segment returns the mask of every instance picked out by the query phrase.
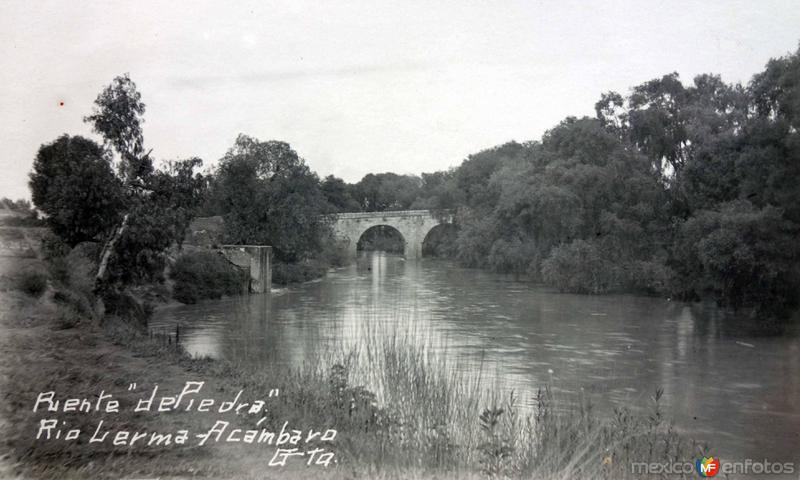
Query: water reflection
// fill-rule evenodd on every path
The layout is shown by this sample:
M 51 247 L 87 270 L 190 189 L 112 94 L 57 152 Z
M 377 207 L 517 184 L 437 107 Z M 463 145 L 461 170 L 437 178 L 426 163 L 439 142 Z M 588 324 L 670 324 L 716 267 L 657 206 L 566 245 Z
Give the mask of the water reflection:
M 431 260 L 416 262 L 385 254 L 367 254 L 352 266 L 330 273 L 325 279 L 265 295 L 229 299 L 170 309 L 161 314 L 156 325 L 174 329 L 175 322 L 181 323 L 183 343 L 193 353 L 258 364 L 279 363 L 296 365 L 325 348 L 354 342 L 365 330 L 378 333 L 402 328 L 439 349 L 456 367 L 473 376 L 480 374 L 519 392 L 529 401 L 535 389 L 547 383 L 567 398 L 588 393 L 601 410 L 621 404 L 643 409 L 657 386 L 664 389 L 664 407 L 679 427 L 712 444 L 723 458 L 793 459 L 800 448 L 800 343 L 794 330 L 775 337 L 748 337 L 714 308 L 633 296 L 588 296 L 561 294 L 486 272 L 461 269 L 447 262 Z

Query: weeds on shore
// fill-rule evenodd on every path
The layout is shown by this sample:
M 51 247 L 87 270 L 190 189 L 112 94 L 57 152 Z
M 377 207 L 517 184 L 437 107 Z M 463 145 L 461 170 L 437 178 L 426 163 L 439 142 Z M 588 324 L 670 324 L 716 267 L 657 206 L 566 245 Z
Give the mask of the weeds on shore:
M 547 387 L 537 390 L 531 407 L 520 404 L 520 397 L 512 391 L 505 393 L 501 385 L 488 385 L 482 376 L 468 376 L 449 363 L 414 332 L 405 334 L 396 332 L 381 336 L 373 332 L 365 335 L 343 357 L 351 384 L 364 385 L 351 388 L 355 411 L 361 411 L 359 429 L 350 437 L 354 443 L 346 452 L 355 464 L 372 471 L 395 468 L 416 468 L 432 473 L 451 472 L 476 475 L 485 478 L 596 478 L 610 479 L 641 478 L 630 471 L 633 462 L 663 462 L 686 461 L 704 452 L 702 446 L 679 435 L 664 417 L 662 410 L 663 389 L 656 389 L 644 413 L 635 414 L 628 407 L 619 407 L 610 415 L 596 411 L 589 398 L 581 398 L 578 402 L 557 396 Z M 334 376 L 343 377 L 340 366 Z

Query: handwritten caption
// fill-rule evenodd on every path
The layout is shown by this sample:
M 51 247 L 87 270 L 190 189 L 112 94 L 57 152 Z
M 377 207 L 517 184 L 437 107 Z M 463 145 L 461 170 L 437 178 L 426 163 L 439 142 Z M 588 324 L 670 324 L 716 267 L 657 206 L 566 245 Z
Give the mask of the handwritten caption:
M 104 390 L 90 398 L 59 398 L 55 391 L 39 392 L 33 406 L 33 412 L 47 415 L 39 420 L 35 440 L 45 442 L 83 442 L 121 447 L 164 447 L 172 445 L 202 446 L 218 443 L 235 444 L 251 444 L 276 447 L 268 466 L 285 466 L 290 459 L 301 460 L 308 465 L 328 466 L 335 462 L 335 453 L 329 449 L 338 432 L 334 429 L 291 429 L 288 420 L 279 428 L 268 429 L 268 400 L 280 395 L 279 389 L 271 389 L 264 399 L 242 401 L 244 390 L 239 390 L 232 399 L 220 401 L 203 393 L 204 381 L 186 381 L 178 395 L 159 395 L 158 384 L 126 408 L 119 399 Z M 126 411 L 138 414 L 165 414 L 179 412 L 208 416 L 215 420 L 213 425 L 193 431 L 189 428 L 175 430 L 171 432 L 125 430 L 107 426 L 114 423 L 105 418 L 98 421 L 93 429 L 78 428 L 56 415 L 98 415 L 114 417 Z M 132 392 L 138 388 L 133 382 L 127 389 Z

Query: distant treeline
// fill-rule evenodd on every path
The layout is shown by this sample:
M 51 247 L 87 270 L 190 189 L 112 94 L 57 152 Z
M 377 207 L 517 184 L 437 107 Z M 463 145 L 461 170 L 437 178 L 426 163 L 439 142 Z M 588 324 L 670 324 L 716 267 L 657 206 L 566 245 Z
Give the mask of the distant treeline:
M 714 298 L 720 305 L 772 317 L 796 306 L 800 289 L 800 174 L 800 52 L 772 61 L 746 85 L 727 84 L 717 75 L 700 75 L 687 87 L 675 72 L 633 87 L 626 96 L 612 91 L 600 96 L 594 118 L 566 118 L 537 141 L 512 142 L 470 155 L 456 169 L 419 175 L 369 174 L 353 185 L 332 176 L 320 179 L 286 142 L 259 140 L 242 134 L 214 169 L 198 172 L 203 162 L 197 158 L 163 163 L 158 169 L 144 146 L 141 127 L 145 106 L 130 77 L 119 77 L 97 97 L 94 113 L 85 119 L 104 139 L 104 146 L 79 136 L 63 136 L 39 149 L 30 182 L 34 202 L 56 234 L 70 247 L 85 241 L 101 243 L 97 284 L 127 284 L 161 280 L 169 246 L 180 242 L 193 215 L 222 215 L 227 243 L 271 244 L 282 271 L 293 272 L 291 265 L 306 265 L 313 273 L 341 260 L 341 252 L 323 215 L 336 212 L 418 209 L 452 209 L 459 227 L 449 248 L 436 248 L 468 266 L 523 274 L 567 292 L 594 293 L 631 291 L 689 299 Z M 308 271 L 286 274 L 306 279 Z
M 635 291 L 694 299 L 712 297 L 725 307 L 757 309 L 752 312 L 768 316 L 795 306 L 800 292 L 800 74 L 800 52 L 772 61 L 746 85 L 727 84 L 718 75 L 701 75 L 685 86 L 675 72 L 633 87 L 626 96 L 611 91 L 600 96 L 594 118 L 566 118 L 537 141 L 501 145 L 469 156 L 460 166 L 447 171 L 420 175 L 370 174 L 354 185 L 329 176 L 320 183 L 328 203 L 339 210 L 455 209 L 460 227 L 452 254 L 464 265 L 525 274 L 565 291 L 587 293 Z

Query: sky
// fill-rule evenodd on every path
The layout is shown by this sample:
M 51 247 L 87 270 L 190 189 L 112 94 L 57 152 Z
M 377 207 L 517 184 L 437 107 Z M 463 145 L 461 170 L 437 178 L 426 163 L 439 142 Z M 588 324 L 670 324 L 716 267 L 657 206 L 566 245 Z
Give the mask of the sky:
M 333 174 L 353 183 L 368 173 L 386 172 L 418 174 L 457 166 L 469 154 L 510 141 L 535 140 L 567 116 L 592 115 L 600 93 L 613 90 L 625 93 L 633 86 L 676 70 L 686 83 L 699 73 L 717 73 L 728 82 L 746 82 L 771 59 L 796 51 L 800 37 L 800 4 L 797 0 L 723 1 L 468 1 L 344 1 L 164 2 L 130 1 L 40 2 L 0 0 L 0 197 L 29 198 L 27 179 L 38 148 L 65 133 L 99 139 L 83 121 L 98 94 L 117 74 L 130 73 L 146 103 L 144 140 L 156 159 L 202 158 L 206 166 L 213 165 L 232 145 L 239 132 L 264 140 L 287 140 L 320 176 Z

